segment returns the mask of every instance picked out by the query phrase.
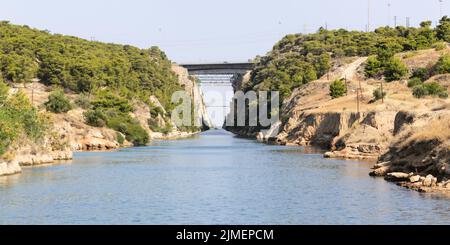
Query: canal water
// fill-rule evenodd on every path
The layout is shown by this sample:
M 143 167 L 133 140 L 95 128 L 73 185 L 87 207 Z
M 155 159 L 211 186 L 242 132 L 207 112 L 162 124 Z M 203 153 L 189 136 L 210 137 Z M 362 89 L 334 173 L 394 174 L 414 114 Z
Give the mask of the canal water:
M 76 153 L 75 160 L 56 165 L 28 168 L 20 175 L 0 177 L 0 224 L 450 224 L 450 201 L 446 198 L 407 190 L 385 181 L 367 176 L 372 164 L 347 161 L 323 159 L 322 155 L 299 147 L 284 147 L 261 144 L 251 140 L 237 138 L 225 131 L 209 131 L 190 139 L 171 141 L 159 141 L 148 147 L 123 149 L 117 152 L 101 153 Z

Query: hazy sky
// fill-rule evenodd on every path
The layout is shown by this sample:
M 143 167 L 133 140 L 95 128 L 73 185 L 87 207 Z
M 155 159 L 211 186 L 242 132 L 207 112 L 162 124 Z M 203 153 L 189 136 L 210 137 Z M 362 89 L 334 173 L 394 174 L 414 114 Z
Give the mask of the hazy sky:
M 271 49 L 275 42 L 287 33 L 312 32 L 327 22 L 328 28 L 338 28 L 343 27 L 351 29 L 364 30 L 367 23 L 367 0 L 188 0 L 53 0 L 0 0 L 0 19 L 10 21 L 16 24 L 24 24 L 41 29 L 46 29 L 54 33 L 67 34 L 100 41 L 129 44 L 145 48 L 155 45 L 160 46 L 172 60 L 180 63 L 199 62 L 245 61 L 257 55 L 262 55 Z M 412 25 L 417 25 L 422 20 L 428 19 L 436 22 L 440 14 L 439 0 L 372 0 L 371 27 L 393 24 L 394 16 L 398 16 L 398 23 L 404 25 L 406 16 L 410 16 Z M 450 14 L 450 0 L 443 0 L 442 14 Z M 387 3 L 391 4 L 390 19 Z

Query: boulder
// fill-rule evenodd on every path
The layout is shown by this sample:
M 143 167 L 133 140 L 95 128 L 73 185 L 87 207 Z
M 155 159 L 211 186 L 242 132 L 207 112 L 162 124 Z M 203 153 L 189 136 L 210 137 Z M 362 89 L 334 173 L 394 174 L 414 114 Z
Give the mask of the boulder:
M 417 175 L 413 176 L 412 175 L 409 179 L 411 183 L 415 183 L 420 181 L 421 176 Z
M 386 177 L 387 180 L 396 181 L 402 181 L 409 180 L 410 176 L 410 175 L 405 173 L 399 172 L 394 172 L 392 173 L 388 173 Z
M 436 179 L 433 175 L 429 175 L 425 177 L 425 181 L 424 179 L 422 183 L 423 185 L 423 186 L 427 187 L 431 187 L 436 186 L 437 182 L 437 177 Z

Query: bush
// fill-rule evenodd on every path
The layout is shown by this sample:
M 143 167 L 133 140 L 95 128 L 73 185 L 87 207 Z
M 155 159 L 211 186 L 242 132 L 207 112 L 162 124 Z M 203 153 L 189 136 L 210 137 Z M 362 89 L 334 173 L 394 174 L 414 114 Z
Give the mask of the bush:
M 384 99 L 386 97 L 387 93 L 383 91 L 382 93 L 381 89 L 377 88 L 379 89 L 375 89 L 373 92 L 373 95 L 376 101 L 382 99 Z
M 447 44 L 444 42 L 438 42 L 432 45 L 434 46 L 432 46 L 436 51 L 440 51 L 443 50 L 447 48 Z
M 124 136 L 120 133 L 117 133 L 117 137 L 115 138 L 117 138 L 117 142 L 121 145 L 123 145 L 125 141 L 125 140 Z
M 103 91 L 99 93 L 95 99 L 91 101 L 91 103 L 94 108 L 94 109 L 109 110 L 113 109 L 121 112 L 124 113 L 132 112 L 133 111 L 133 107 L 129 104 L 127 99 L 113 93 L 109 91 Z
M 415 77 L 411 79 L 408 82 L 408 87 L 411 88 L 416 87 L 414 86 L 421 85 L 423 83 L 421 79 L 417 77 Z
M 413 96 L 417 98 L 422 98 L 428 95 L 428 92 L 424 85 L 418 85 L 414 87 L 413 88 Z
M 134 145 L 139 146 L 146 145 L 149 141 L 149 136 L 147 132 L 140 124 L 137 120 L 132 118 L 127 114 L 119 114 L 114 117 L 107 119 L 107 125 L 108 127 L 124 134 L 127 140 L 133 143 Z
M 66 97 L 62 89 L 57 89 L 51 93 L 48 100 L 45 104 L 47 110 L 54 113 L 65 113 L 71 110 L 72 106 L 70 102 Z
M 440 98 L 445 99 L 447 99 L 449 96 L 448 91 L 443 91 L 439 92 L 437 96 Z
M 152 118 L 155 118 L 159 116 L 157 115 L 165 116 L 164 110 L 161 107 L 157 106 L 153 106 L 152 108 L 151 106 L 150 113 Z
M 381 64 L 378 59 L 374 56 L 372 56 L 367 59 L 365 67 L 365 73 L 366 77 L 371 78 L 379 76 L 382 70 L 381 65 Z
M 75 104 L 81 108 L 86 110 L 91 108 L 91 102 L 88 94 L 82 93 L 76 98 L 75 103 Z
M 430 78 L 430 73 L 429 69 L 425 68 L 418 68 L 413 71 L 411 78 L 417 78 L 421 80 L 421 81 L 425 81 Z
M 437 96 L 441 98 L 448 98 L 448 93 L 446 89 L 443 86 L 436 82 L 430 82 L 432 83 L 421 84 L 423 85 L 418 85 L 413 88 L 413 95 L 417 98 L 422 98 L 428 95 L 433 96 Z
M 440 58 L 436 65 L 435 66 L 435 72 L 439 74 L 441 74 L 450 73 L 450 55 L 445 55 L 441 57 Z
M 396 58 L 393 58 L 389 60 L 385 66 L 384 72 L 385 80 L 389 82 L 401 79 L 403 77 L 408 73 L 408 69 L 407 68 L 400 59 Z
M 333 99 L 341 97 L 345 95 L 347 91 L 346 85 L 343 79 L 339 79 L 341 80 L 337 80 L 331 83 L 330 88 L 330 95 Z
M 6 89 L 0 87 L 0 97 L 4 97 L 0 103 L 0 157 L 6 152 L 11 144 L 17 140 L 38 142 L 42 137 L 47 129 L 47 119 L 37 112 L 26 95 L 22 91 L 10 96 L 4 96 Z
M 9 89 L 8 85 L 2 81 L 1 77 L 0 80 L 0 106 L 3 105 L 7 98 L 8 97 Z
M 106 116 L 104 112 L 100 110 L 89 110 L 84 113 L 84 115 L 86 124 L 87 124 L 94 127 L 102 127 L 106 126 Z
M 429 95 L 433 95 L 436 96 L 443 92 L 446 92 L 446 90 L 443 86 L 436 82 L 430 82 L 432 83 L 427 83 L 424 85 Z

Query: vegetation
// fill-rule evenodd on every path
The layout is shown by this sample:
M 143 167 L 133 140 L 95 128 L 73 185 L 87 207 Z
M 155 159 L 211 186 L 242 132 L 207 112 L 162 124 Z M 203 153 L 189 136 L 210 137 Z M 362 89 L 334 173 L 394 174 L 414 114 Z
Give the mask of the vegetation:
M 450 57 L 449 55 L 445 55 L 441 57 L 435 66 L 435 68 L 434 69 L 437 74 L 441 74 L 450 73 Z
M 385 63 L 384 70 L 384 76 L 387 82 L 398 80 L 407 75 L 408 71 L 407 67 L 405 66 L 399 58 L 391 58 L 390 60 Z
M 385 98 L 387 94 L 384 90 L 382 93 L 381 89 L 377 88 L 379 89 L 375 89 L 373 92 L 373 94 L 375 101 L 377 101 Z
M 408 82 L 408 87 L 411 88 L 415 87 L 419 85 L 422 85 L 423 81 L 420 78 L 416 77 L 412 77 Z
M 102 127 L 106 126 L 119 132 L 124 134 L 127 140 L 135 145 L 145 145 L 148 143 L 149 139 L 148 133 L 145 131 L 137 120 L 131 117 L 129 113 L 133 111 L 133 107 L 129 103 L 127 99 L 107 90 L 97 92 L 94 100 L 91 101 L 92 109 L 90 109 L 84 113 L 85 118 L 85 122 L 89 125 L 96 127 Z
M 365 73 L 369 77 L 385 76 L 387 81 L 396 80 L 406 75 L 408 71 L 400 61 L 394 57 L 396 53 L 430 48 L 438 41 L 448 41 L 450 21 L 449 17 L 443 17 L 438 28 L 432 29 L 430 21 L 422 22 L 419 28 L 399 26 L 395 28 L 387 27 L 381 27 L 372 32 L 347 31 L 343 29 L 335 30 L 327 30 L 321 27 L 315 34 L 302 34 L 288 35 L 275 45 L 272 51 L 265 56 L 255 58 L 256 66 L 251 75 L 250 81 L 243 90 L 271 90 L 280 91 L 282 99 L 287 97 L 293 90 L 325 74 L 331 68 L 331 58 L 359 56 L 371 56 L 368 60 Z
M 61 89 L 57 89 L 50 94 L 48 100 L 45 104 L 47 111 L 49 111 L 55 113 L 65 113 L 71 110 L 72 108 L 71 102 L 69 100 L 65 95 L 63 90 Z
M 13 143 L 20 139 L 25 142 L 29 141 L 36 142 L 42 139 L 42 138 L 45 133 L 48 126 L 46 122 L 47 120 L 44 115 L 38 113 L 24 93 L 20 91 L 13 95 L 8 95 L 9 88 L 0 78 L 0 157 L 2 157 L 11 145 Z
M 91 108 L 91 100 L 89 95 L 85 93 L 81 93 L 75 100 L 75 104 L 81 108 L 86 110 Z
M 339 79 L 331 83 L 330 88 L 330 95 L 333 99 L 341 97 L 345 95 L 347 91 L 346 85 L 343 79 Z
M 426 96 L 436 96 L 442 98 L 448 98 L 448 93 L 446 89 L 443 86 L 436 82 L 430 82 L 432 83 L 427 83 L 419 85 L 416 85 L 413 89 L 413 93 L 414 97 L 418 98 L 422 98 Z
M 169 112 L 173 107 L 170 101 L 173 92 L 181 89 L 176 76 L 171 70 L 171 63 L 163 52 L 156 47 L 152 47 L 148 49 L 141 49 L 126 45 L 107 44 L 89 41 L 74 37 L 56 34 L 52 35 L 47 31 L 40 31 L 24 26 L 13 25 L 3 20 L 0 24 L 0 73 L 6 81 L 17 83 L 28 82 L 35 78 L 39 78 L 44 84 L 59 86 L 77 93 L 85 92 L 93 94 L 106 87 L 119 93 L 127 99 L 138 98 L 146 103 L 150 95 L 155 95 Z

